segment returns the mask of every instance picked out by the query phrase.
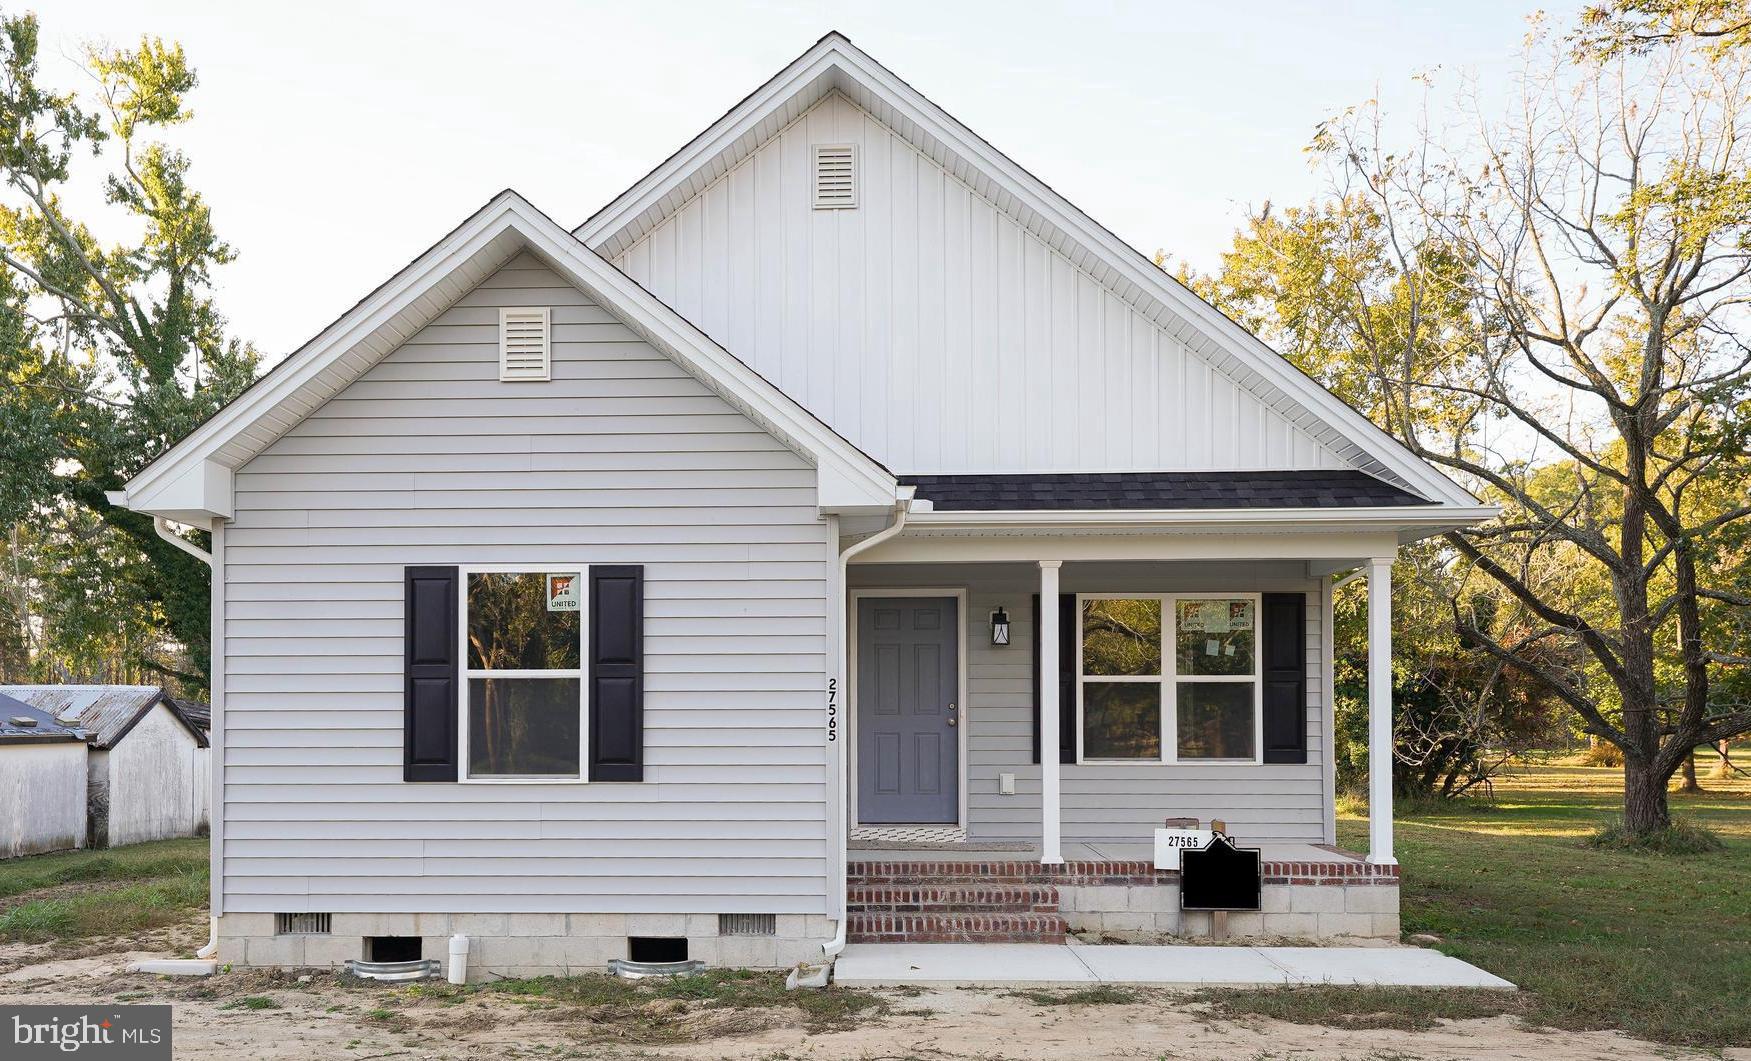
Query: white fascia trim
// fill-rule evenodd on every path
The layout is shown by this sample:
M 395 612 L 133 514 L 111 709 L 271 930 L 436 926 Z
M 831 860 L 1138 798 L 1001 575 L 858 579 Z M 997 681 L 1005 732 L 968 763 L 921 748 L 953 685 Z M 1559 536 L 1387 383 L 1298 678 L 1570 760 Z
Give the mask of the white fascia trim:
M 494 237 L 507 205 L 515 194 L 507 189 L 427 251 L 298 350 L 141 471 L 127 485 L 127 493 L 134 503 L 142 503 L 159 481 L 181 474 L 192 462 L 205 459 L 290 394 L 297 391 L 341 355 L 365 339 Z
M 174 483 L 248 428 L 251 424 L 311 381 L 495 239 L 511 231 L 534 252 L 677 361 L 688 372 L 746 410 L 789 447 L 816 466 L 821 508 L 842 511 L 884 511 L 893 505 L 897 483 L 887 471 L 602 258 L 514 192 L 507 190 L 273 371 L 135 477 L 124 491 L 131 507 L 149 506 L 163 483 Z M 228 518 L 231 506 L 227 495 L 223 510 L 209 506 L 212 514 Z
M 527 216 L 532 229 L 523 233 L 532 246 L 611 311 L 619 310 L 637 318 L 629 323 L 697 378 L 749 408 L 774 433 L 817 467 L 822 509 L 830 511 L 885 511 L 893 506 L 898 485 L 895 477 L 776 387 L 618 269 L 519 197 L 514 205 Z
M 849 42 L 834 32 L 823 38 L 713 124 L 572 232 L 591 249 L 672 192 L 676 181 L 683 179 L 753 128 L 797 93 L 798 89 L 833 69 L 836 44 Z
M 1449 507 L 1432 505 L 1411 507 L 1227 509 L 914 511 L 908 524 L 915 530 L 933 529 L 1022 530 L 1038 529 L 1083 530 L 1167 528 L 1180 531 L 1253 529 L 1279 529 L 1285 526 L 1318 526 L 1347 530 L 1415 529 L 1432 531 L 1457 529 L 1494 518 L 1502 510 L 1494 506 Z
M 1222 343 L 1250 369 L 1348 435 L 1354 442 L 1435 502 L 1458 508 L 1477 508 L 1477 499 L 1290 363 L 1261 340 L 1197 296 L 1011 160 L 841 36 L 830 33 L 713 126 L 576 230 L 577 237 L 593 247 L 674 191 L 676 184 L 770 115 L 802 87 L 829 72 L 851 77 L 889 102 L 927 134 L 1003 181 L 1018 203 L 1005 208 L 1011 215 L 1032 213 L 1095 250 L 1129 282 L 1154 294 L 1183 318 Z

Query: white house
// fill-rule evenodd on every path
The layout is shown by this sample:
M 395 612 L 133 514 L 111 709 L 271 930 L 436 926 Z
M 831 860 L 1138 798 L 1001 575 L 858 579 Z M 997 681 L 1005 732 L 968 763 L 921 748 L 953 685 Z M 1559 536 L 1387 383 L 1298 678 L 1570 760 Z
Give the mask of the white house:
M 208 821 L 212 768 L 207 736 L 159 686 L 45 685 L 41 686 L 0 686 L 0 693 L 25 702 L 68 725 L 82 727 L 89 745 L 87 777 L 77 805 L 86 822 L 86 846 L 102 847 L 197 835 Z
M 44 852 L 82 848 L 85 842 L 85 799 L 87 760 L 86 734 L 77 724 L 64 724 L 50 714 L 0 692 L 0 859 Z
M 689 956 L 731 965 L 780 966 L 861 939 L 1057 939 L 1068 930 L 1197 932 L 1200 918 L 1177 910 L 1178 873 L 1153 867 L 1147 845 L 1165 817 L 1220 818 L 1266 853 L 1264 911 L 1230 921 L 1237 934 L 1397 934 L 1389 788 L 1389 568 L 1399 546 L 1493 513 L 841 36 L 828 35 L 573 232 L 510 191 L 498 195 L 112 496 L 120 505 L 213 533 L 214 904 L 223 961 L 262 965 L 329 964 L 359 955 L 442 955 L 448 933 L 473 936 L 474 972 L 596 969 L 609 957 Z M 1373 832 L 1365 858 L 1333 849 L 1331 585 L 1358 570 L 1370 585 Z

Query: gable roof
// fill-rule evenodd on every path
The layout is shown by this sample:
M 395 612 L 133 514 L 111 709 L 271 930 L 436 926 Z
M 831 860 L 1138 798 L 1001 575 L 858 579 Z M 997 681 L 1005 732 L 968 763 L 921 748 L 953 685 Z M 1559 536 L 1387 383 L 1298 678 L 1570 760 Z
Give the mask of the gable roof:
M 24 702 L 65 724 L 82 728 L 91 746 L 100 749 L 112 749 L 160 702 L 193 734 L 201 748 L 208 745 L 206 735 L 177 710 L 163 688 L 155 686 L 56 685 L 0 686 L 0 693 Z
M 577 236 L 608 259 L 616 256 L 677 211 L 830 93 L 837 91 L 913 145 L 920 152 L 1164 330 L 1215 369 L 1260 398 L 1352 466 L 1403 487 L 1445 507 L 1478 509 L 1478 500 L 1207 302 L 836 32 L 827 35 L 574 231 Z
M 201 527 L 231 515 L 231 474 L 523 250 L 528 250 L 738 410 L 817 468 L 820 507 L 845 512 L 885 510 L 895 504 L 895 480 L 887 470 L 598 255 L 514 191 L 506 189 L 133 477 L 116 500 L 130 508 Z

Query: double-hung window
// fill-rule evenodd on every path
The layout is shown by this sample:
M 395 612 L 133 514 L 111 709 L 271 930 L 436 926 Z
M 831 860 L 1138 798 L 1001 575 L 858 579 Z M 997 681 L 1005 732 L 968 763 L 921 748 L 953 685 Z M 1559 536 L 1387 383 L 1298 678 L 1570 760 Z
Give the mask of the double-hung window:
M 1258 645 L 1258 594 L 1082 595 L 1078 596 L 1078 676 L 1079 760 L 1086 762 L 1260 762 L 1262 706 Z
M 585 760 L 583 702 L 583 570 L 514 570 L 498 568 L 463 570 L 461 582 L 466 689 L 460 727 L 465 775 L 468 780 L 527 781 L 582 780 Z

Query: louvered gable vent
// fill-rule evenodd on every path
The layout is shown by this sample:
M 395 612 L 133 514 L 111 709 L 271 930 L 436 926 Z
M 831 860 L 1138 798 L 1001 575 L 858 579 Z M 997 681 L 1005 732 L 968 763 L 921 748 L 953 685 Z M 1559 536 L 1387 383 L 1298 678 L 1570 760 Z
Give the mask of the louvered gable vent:
M 857 204 L 856 145 L 848 144 L 814 145 L 813 150 L 814 174 L 814 208 L 819 209 L 837 209 L 854 208 Z
M 551 373 L 550 309 L 542 308 L 502 308 L 500 315 L 500 379 L 507 382 L 548 381 Z

